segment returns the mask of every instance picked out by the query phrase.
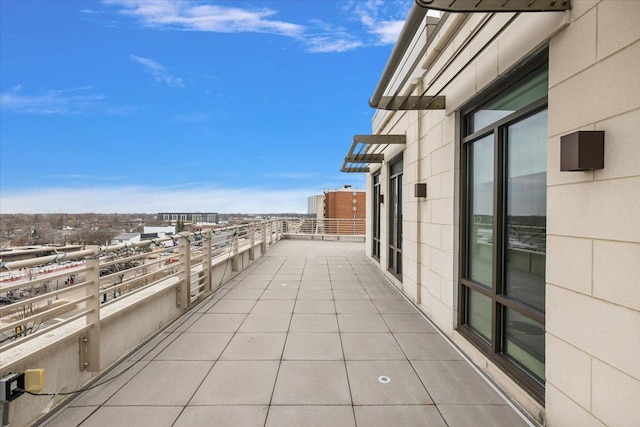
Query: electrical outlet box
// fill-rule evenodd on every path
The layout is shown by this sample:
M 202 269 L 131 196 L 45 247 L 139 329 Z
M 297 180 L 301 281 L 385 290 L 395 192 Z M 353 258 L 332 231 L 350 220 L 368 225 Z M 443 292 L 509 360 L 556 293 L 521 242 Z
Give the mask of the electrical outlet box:
M 11 374 L 1 379 L 0 380 L 0 401 L 5 402 L 9 402 L 15 399 L 24 393 L 25 383 L 25 377 L 24 373 L 18 373 L 14 374 Z
M 36 393 L 40 392 L 44 387 L 45 379 L 45 369 L 27 369 L 24 374 L 25 374 L 25 386 L 24 388 L 27 392 Z

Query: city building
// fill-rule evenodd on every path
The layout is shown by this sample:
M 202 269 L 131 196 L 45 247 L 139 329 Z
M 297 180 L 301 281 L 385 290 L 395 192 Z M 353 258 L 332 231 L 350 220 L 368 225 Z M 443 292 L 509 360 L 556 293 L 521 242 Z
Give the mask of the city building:
M 325 219 L 341 218 L 364 219 L 366 216 L 366 191 L 362 190 L 355 190 L 348 186 L 334 190 L 326 190 L 324 193 L 324 205 L 323 214 Z
M 178 221 L 194 223 L 199 223 L 203 222 L 208 223 L 218 223 L 219 219 L 219 213 L 203 213 L 197 212 L 193 213 L 183 212 L 162 212 L 157 214 L 157 219 L 163 221 Z
M 130 244 L 137 243 L 141 241 L 141 233 L 122 233 L 117 235 L 110 240 L 111 245 L 123 244 L 125 243 Z
M 367 173 L 367 209 L 366 252 L 380 270 L 482 370 L 539 424 L 549 426 L 640 425 L 640 291 L 636 281 L 640 273 L 640 103 L 640 1 L 486 1 L 416 0 L 370 101 L 376 111 L 370 135 L 356 135 L 341 170 Z M 445 13 L 429 15 L 427 7 Z
M 324 195 L 316 195 L 308 197 L 308 206 L 307 213 L 313 215 L 318 219 L 322 219 L 324 214 Z
M 366 217 L 366 191 L 362 190 L 355 190 L 346 184 L 343 188 L 334 190 L 326 190 L 324 193 L 324 205 L 323 214 L 325 226 L 325 231 L 327 234 L 356 235 L 360 235 L 364 234 L 364 221 Z

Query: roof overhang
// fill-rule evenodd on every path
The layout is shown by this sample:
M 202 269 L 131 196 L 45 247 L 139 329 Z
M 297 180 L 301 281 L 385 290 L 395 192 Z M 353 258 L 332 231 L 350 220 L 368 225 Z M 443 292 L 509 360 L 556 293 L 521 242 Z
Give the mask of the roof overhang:
M 563 11 L 571 9 L 571 0 L 415 0 L 416 4 L 424 8 L 448 12 L 536 12 Z
M 342 172 L 355 173 L 370 172 L 369 164 L 373 163 L 382 163 L 384 160 L 383 150 L 389 145 L 394 144 L 406 144 L 406 135 L 355 135 L 349 151 L 345 157 L 343 165 L 341 169 Z

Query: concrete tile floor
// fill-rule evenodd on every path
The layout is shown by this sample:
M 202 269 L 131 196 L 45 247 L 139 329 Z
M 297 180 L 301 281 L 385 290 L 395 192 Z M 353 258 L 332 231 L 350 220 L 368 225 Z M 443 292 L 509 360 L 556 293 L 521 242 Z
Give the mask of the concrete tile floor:
M 213 297 L 185 315 L 107 374 L 106 379 L 123 372 L 112 381 L 78 396 L 44 423 L 48 427 L 131 425 L 136 426 L 306 426 L 527 426 L 526 422 L 508 405 L 365 258 L 363 243 L 288 240 L 279 242 L 263 257 L 228 283 Z

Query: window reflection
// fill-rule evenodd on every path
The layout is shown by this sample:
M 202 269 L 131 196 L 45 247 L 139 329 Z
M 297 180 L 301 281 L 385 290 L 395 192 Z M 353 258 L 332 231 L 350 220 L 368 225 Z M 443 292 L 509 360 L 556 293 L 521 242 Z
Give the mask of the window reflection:
M 472 119 L 473 125 L 471 131 L 476 132 L 504 118 L 530 103 L 542 97 L 547 95 L 548 85 L 548 73 L 544 70 L 529 79 L 524 83 L 508 91 L 494 100 L 485 105 L 480 109 L 473 113 Z
M 545 330 L 542 324 L 515 311 L 510 309 L 506 309 L 505 336 L 505 354 L 516 361 L 541 382 L 545 380 Z
M 471 209 L 471 214 L 468 219 L 469 223 L 469 234 L 468 238 L 470 253 L 468 269 L 469 269 L 469 278 L 475 282 L 491 288 L 492 284 L 493 232 L 493 196 L 494 176 L 493 161 L 494 151 L 493 134 L 468 145 L 468 152 L 470 169 L 469 174 L 469 194 L 468 198 Z
M 544 312 L 545 293 L 546 225 L 546 164 L 547 130 L 547 111 L 544 110 L 509 127 L 508 131 L 507 196 L 506 244 L 507 248 L 506 283 L 506 292 L 509 296 Z

